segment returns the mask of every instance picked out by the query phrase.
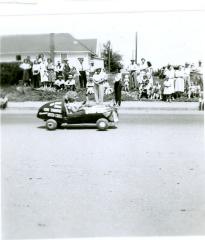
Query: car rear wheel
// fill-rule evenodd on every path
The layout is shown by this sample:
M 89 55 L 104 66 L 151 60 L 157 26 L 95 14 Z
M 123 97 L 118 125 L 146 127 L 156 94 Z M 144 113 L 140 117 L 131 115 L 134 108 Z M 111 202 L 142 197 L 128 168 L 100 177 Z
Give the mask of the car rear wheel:
M 96 123 L 97 124 L 97 128 L 102 131 L 104 131 L 108 129 L 109 125 L 108 120 L 104 118 L 99 119 Z
M 53 119 L 48 119 L 46 122 L 46 128 L 49 130 L 55 130 L 57 127 L 57 122 Z

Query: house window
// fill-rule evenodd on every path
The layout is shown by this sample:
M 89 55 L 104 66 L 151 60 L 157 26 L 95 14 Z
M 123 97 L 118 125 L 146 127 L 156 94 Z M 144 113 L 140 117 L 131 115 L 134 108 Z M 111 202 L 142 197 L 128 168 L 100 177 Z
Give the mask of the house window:
M 16 55 L 16 61 L 21 61 L 21 55 Z

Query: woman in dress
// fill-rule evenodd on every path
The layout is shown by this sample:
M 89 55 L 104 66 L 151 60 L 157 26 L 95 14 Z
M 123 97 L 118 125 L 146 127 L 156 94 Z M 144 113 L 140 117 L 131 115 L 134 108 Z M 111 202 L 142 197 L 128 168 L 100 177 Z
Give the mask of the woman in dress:
M 47 60 L 48 65 L 47 63 L 47 66 L 48 80 L 50 87 L 52 87 L 55 81 L 55 67 L 51 59 L 49 57 Z
M 184 71 L 182 67 L 183 66 L 179 66 L 179 69 L 175 71 L 175 92 L 177 99 L 179 96 L 180 98 L 183 92 L 184 94 L 184 89 L 185 85 L 184 82 L 185 82 L 184 80 L 185 76 Z
M 164 90 L 163 95 L 164 93 L 165 99 L 166 101 L 171 102 L 172 96 L 174 92 L 174 80 L 175 72 L 173 67 L 172 66 L 168 66 L 164 73 L 165 77 L 164 86 Z
M 40 64 L 40 70 L 41 84 L 42 84 L 44 89 L 46 89 L 48 85 L 48 79 L 47 66 L 45 60 L 43 60 Z
M 30 73 L 29 73 L 31 68 L 31 64 L 30 66 L 28 59 L 24 59 L 23 63 L 20 65 L 20 67 L 23 71 L 23 83 L 25 86 L 29 86 L 30 84 L 30 79 L 31 81 L 30 77 Z

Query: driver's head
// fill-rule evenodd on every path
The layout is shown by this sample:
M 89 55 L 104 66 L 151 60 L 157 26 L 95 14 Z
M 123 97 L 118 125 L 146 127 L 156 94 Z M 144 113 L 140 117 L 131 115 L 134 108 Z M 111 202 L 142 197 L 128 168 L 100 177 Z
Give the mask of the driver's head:
M 64 99 L 66 103 L 69 102 L 74 102 L 76 100 L 77 94 L 77 93 L 73 91 L 70 91 L 66 93 L 64 97 Z

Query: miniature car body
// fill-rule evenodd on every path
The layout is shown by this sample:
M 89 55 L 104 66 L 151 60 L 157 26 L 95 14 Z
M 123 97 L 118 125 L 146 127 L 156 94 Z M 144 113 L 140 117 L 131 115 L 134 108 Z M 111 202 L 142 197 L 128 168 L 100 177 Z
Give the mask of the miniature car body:
M 109 127 L 110 123 L 114 123 L 118 122 L 118 113 L 116 108 L 111 106 L 100 105 L 88 106 L 85 104 L 80 107 L 78 111 L 74 112 L 69 111 L 67 107 L 67 104 L 63 101 L 52 101 L 54 102 L 49 102 L 40 107 L 39 111 L 38 109 L 37 117 L 46 121 L 46 126 L 48 130 L 53 130 L 60 126 L 60 125 L 65 123 L 70 124 L 96 123 L 98 129 L 101 130 L 105 130 Z

